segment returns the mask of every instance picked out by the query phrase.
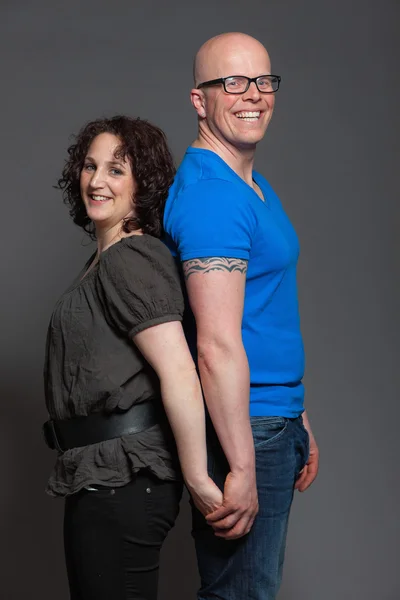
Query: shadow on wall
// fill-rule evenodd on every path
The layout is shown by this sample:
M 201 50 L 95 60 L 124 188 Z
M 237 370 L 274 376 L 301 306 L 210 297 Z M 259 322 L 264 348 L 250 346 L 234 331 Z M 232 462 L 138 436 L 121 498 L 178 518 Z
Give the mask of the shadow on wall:
M 10 373 L 2 377 L 0 415 L 0 451 L 2 458 L 2 482 L 0 498 L 0 548 L 2 559 L 0 597 L 5 600 L 20 600 L 27 597 L 45 600 L 68 600 L 69 596 L 64 564 L 62 535 L 63 501 L 50 498 L 44 492 L 47 478 L 52 468 L 53 454 L 45 445 L 41 435 L 41 426 L 46 417 L 40 383 L 36 373 L 31 377 L 19 364 L 19 372 L 12 378 Z M 175 528 L 168 538 L 162 553 L 162 564 L 160 576 L 159 600 L 187 600 L 195 597 L 197 582 L 195 554 L 190 535 L 190 508 L 186 494 L 181 504 L 181 512 Z

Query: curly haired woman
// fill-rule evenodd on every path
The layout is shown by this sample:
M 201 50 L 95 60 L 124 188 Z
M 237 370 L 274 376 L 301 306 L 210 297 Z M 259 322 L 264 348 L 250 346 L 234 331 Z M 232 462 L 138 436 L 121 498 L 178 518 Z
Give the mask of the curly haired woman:
M 97 250 L 55 306 L 47 336 L 45 372 L 45 395 L 50 419 L 44 426 L 47 443 L 58 451 L 55 467 L 48 484 L 50 495 L 65 497 L 64 536 L 66 563 L 72 600 L 157 599 L 159 550 L 177 515 L 182 489 L 181 467 L 184 479 L 195 503 L 204 514 L 210 513 L 222 503 L 222 494 L 208 476 L 205 437 L 205 418 L 200 384 L 182 329 L 183 299 L 176 265 L 166 246 L 158 239 L 162 233 L 162 214 L 168 190 L 174 176 L 173 162 L 163 131 L 143 120 L 119 116 L 91 122 L 82 129 L 68 151 L 69 156 L 58 184 L 74 222 L 97 241 Z

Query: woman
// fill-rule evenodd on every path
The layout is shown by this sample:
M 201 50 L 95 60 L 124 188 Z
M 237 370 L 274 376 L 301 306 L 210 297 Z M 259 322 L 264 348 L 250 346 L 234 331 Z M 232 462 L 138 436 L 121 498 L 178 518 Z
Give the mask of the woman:
M 177 456 L 187 485 L 195 503 L 205 515 L 221 505 L 223 495 L 207 475 L 204 410 L 200 385 L 182 330 L 183 302 L 178 273 L 172 256 L 160 240 L 163 206 L 174 175 L 173 162 L 163 132 L 145 121 L 121 116 L 91 122 L 81 130 L 72 146 L 59 185 L 74 222 L 97 240 L 97 249 L 75 281 L 56 304 L 49 327 L 46 351 L 45 378 L 46 401 L 50 419 L 44 426 L 47 443 L 58 450 L 56 464 L 48 485 L 48 492 L 55 496 L 65 496 L 64 541 L 71 600 L 156 599 L 160 548 L 177 515 L 182 486 Z

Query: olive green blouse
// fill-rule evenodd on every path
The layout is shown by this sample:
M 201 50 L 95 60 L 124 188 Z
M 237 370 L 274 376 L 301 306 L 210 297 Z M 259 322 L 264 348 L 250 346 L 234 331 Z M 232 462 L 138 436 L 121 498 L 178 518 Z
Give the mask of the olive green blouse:
M 56 304 L 48 330 L 44 373 L 46 405 L 51 419 L 65 419 L 101 411 L 128 410 L 133 404 L 149 400 L 160 403 L 160 390 L 158 377 L 131 340 L 133 336 L 146 328 L 169 321 L 182 320 L 184 304 L 177 265 L 166 246 L 159 240 L 148 235 L 134 235 L 125 238 L 102 252 L 98 263 L 83 277 L 93 257 L 88 262 L 77 278 Z M 125 485 L 140 468 L 148 468 L 161 479 L 175 479 L 180 477 L 175 445 L 169 425 L 157 424 L 146 431 L 59 453 L 47 487 L 48 494 L 56 496 L 70 495 L 91 484 L 118 486 Z

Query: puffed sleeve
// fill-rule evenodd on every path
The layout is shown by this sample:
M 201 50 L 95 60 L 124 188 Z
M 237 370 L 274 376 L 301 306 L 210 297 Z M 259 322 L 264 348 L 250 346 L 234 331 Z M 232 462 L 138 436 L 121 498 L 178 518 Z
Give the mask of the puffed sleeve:
M 165 245 L 159 240 L 148 235 L 138 236 L 134 235 L 113 245 L 101 255 L 96 280 L 97 293 L 109 324 L 130 338 L 147 328 L 166 322 L 182 320 L 184 304 L 178 268 L 174 259 Z

